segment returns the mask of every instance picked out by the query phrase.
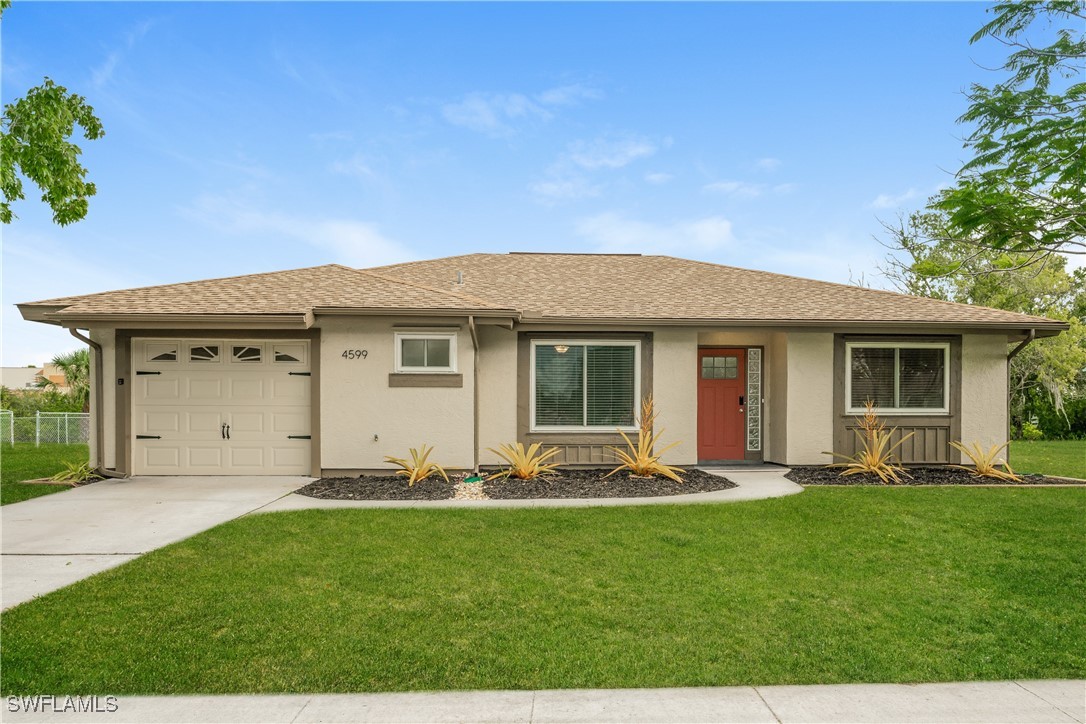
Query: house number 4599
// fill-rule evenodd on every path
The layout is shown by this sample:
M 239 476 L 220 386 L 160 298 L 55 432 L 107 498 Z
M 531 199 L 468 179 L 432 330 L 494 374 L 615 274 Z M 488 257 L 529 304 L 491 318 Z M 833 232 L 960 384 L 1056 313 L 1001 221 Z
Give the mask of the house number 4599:
M 343 351 L 341 356 L 346 359 L 350 360 L 365 359 L 368 355 L 368 350 L 362 349 L 349 349 Z

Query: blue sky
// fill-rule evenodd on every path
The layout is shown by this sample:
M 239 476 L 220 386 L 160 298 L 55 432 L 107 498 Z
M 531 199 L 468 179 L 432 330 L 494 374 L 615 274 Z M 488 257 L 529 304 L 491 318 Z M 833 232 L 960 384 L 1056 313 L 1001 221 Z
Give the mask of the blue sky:
M 56 228 L 32 186 L 3 235 L 3 365 L 37 364 L 74 345 L 65 331 L 21 321 L 12 303 L 54 296 L 339 262 L 359 266 L 480 251 L 598 251 L 662 253 L 841 282 L 863 275 L 872 286 L 886 285 L 877 273 L 879 221 L 916 208 L 950 178 L 965 157 L 955 119 L 966 109 L 962 90 L 973 82 L 991 83 L 1004 52 L 993 44 L 968 45 L 968 38 L 988 17 L 984 3 L 460 4 L 270 3 L 35 3 L 17 0 L 2 21 L 2 100 L 7 103 L 47 76 L 87 97 L 106 126 L 106 138 L 84 145 L 84 160 L 99 190 L 85 222 Z

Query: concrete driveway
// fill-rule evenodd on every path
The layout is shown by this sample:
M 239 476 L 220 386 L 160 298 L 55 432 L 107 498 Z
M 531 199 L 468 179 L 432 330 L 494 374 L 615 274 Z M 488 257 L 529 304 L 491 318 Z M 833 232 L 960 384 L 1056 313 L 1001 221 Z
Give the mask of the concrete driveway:
M 6 609 L 132 559 L 147 552 L 185 538 L 261 508 L 312 480 L 302 477 L 139 477 L 106 481 L 1 507 L 2 551 L 0 558 L 0 607 Z

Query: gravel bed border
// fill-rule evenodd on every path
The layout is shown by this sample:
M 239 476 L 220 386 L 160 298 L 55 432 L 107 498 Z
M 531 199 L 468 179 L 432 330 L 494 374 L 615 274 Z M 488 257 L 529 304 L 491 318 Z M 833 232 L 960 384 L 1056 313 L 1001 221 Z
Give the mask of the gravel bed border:
M 1086 480 L 1078 483 L 1067 479 L 1058 479 L 1038 474 L 1020 474 L 1022 481 L 1018 482 L 978 476 L 967 470 L 945 466 L 917 466 L 905 468 L 909 476 L 901 475 L 901 482 L 888 484 L 903 486 L 1001 486 L 1016 487 L 1046 485 L 1086 485 Z M 876 475 L 867 473 L 841 476 L 841 468 L 828 468 L 824 466 L 793 466 L 785 477 L 793 482 L 805 486 L 841 486 L 886 485 Z

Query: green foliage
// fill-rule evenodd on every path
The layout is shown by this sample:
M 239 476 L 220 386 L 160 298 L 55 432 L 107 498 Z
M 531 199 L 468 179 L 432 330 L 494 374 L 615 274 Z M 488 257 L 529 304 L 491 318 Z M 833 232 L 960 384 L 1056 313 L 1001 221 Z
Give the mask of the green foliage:
M 0 409 L 11 410 L 15 418 L 24 417 L 33 417 L 36 412 L 82 412 L 84 407 L 69 395 L 61 393 L 53 389 L 38 389 L 12 390 L 0 386 Z
M 76 484 L 104 479 L 91 468 L 88 462 L 68 462 L 63 469 L 50 477 L 51 480 L 60 483 Z
M 24 484 L 20 481 L 49 477 L 69 463 L 76 464 L 87 462 L 89 453 L 88 446 L 84 444 L 68 445 L 46 444 L 39 446 L 31 444 L 18 443 L 13 446 L 0 444 L 0 506 L 69 489 L 67 485 L 33 484 Z
M 408 478 L 409 487 L 434 475 L 440 475 L 447 483 L 449 479 L 443 467 L 427 460 L 433 448 L 424 444 L 419 448 L 409 448 L 410 460 L 388 456 L 384 460 L 403 468 L 395 473 Z
M 1028 441 L 1034 441 L 1044 439 L 1044 432 L 1039 428 L 1030 422 L 1027 421 L 1023 423 L 1020 439 Z
M 81 127 L 86 140 L 96 140 L 104 135 L 102 124 L 84 98 L 46 78 L 42 85 L 30 89 L 25 96 L 5 105 L 0 125 L 0 185 L 4 198 L 0 203 L 0 223 L 11 223 L 14 216 L 10 204 L 25 198 L 21 174 L 42 189 L 42 201 L 52 209 L 54 222 L 63 226 L 85 218 L 88 207 L 88 198 L 96 193 L 95 185 L 86 180 L 87 170 L 78 160 L 82 150 L 69 140 L 74 133 L 76 124 Z
M 90 381 L 90 356 L 88 348 L 83 348 L 54 356 L 51 361 L 65 376 L 66 382 L 73 405 L 77 405 L 80 411 L 89 411 Z M 57 389 L 57 385 L 50 380 L 43 378 L 41 386 L 46 389 Z
M 890 237 L 887 245 L 893 250 L 882 270 L 903 292 L 945 300 L 990 307 L 1066 321 L 1071 327 L 1056 337 L 1037 339 L 1012 359 L 1010 392 L 1012 420 L 1016 431 L 1038 404 L 1047 404 L 1060 415 L 1068 402 L 1086 397 L 1086 272 L 1080 268 L 1069 274 L 1065 257 L 1053 254 L 1038 262 L 1032 254 L 982 248 L 971 242 L 955 240 L 945 213 L 917 213 L 886 227 Z M 1064 435 L 1086 435 L 1086 426 L 1066 429 Z M 1043 392 L 1049 401 L 1037 404 L 1037 391 Z
M 1002 68 L 1007 77 L 993 86 L 973 85 L 968 94 L 970 106 L 958 121 L 970 128 L 964 144 L 974 155 L 958 172 L 956 185 L 940 194 L 931 207 L 945 212 L 953 237 L 970 239 L 983 246 L 1044 256 L 1056 250 L 1086 252 L 1086 153 L 1082 153 L 1086 129 L 1086 83 L 1082 79 L 1082 65 L 1086 57 L 1086 0 L 1024 0 L 998 3 L 988 10 L 996 16 L 970 39 L 973 43 L 989 37 L 1013 49 Z M 1047 47 L 1036 47 L 1031 34 L 1041 26 L 1054 26 L 1054 39 Z

